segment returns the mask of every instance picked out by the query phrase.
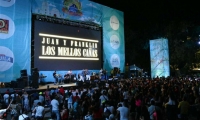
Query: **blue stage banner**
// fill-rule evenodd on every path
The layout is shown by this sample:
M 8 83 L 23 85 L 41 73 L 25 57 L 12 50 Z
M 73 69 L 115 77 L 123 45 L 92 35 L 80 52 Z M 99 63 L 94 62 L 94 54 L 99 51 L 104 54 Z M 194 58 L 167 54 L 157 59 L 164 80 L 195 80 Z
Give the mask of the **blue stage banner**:
M 168 40 L 166 39 L 156 39 L 154 40 L 150 40 L 150 52 L 151 68 L 151 76 L 152 78 L 161 77 L 166 77 L 170 76 L 169 61 L 169 57 Z
M 29 74 L 30 72 L 30 61 L 31 55 L 30 57 L 30 53 L 31 25 L 31 5 L 29 0 L 0 0 L 0 82 L 9 82 L 13 80 L 15 80 L 20 77 L 20 70 L 26 69 Z
M 125 47 L 124 40 L 124 17 L 123 12 L 107 7 L 104 7 L 103 9 L 103 13 L 104 13 L 102 18 L 103 30 L 103 49 L 104 53 L 103 54 L 104 68 L 109 71 L 115 67 L 120 68 L 121 72 L 125 71 L 124 70 L 125 62 L 125 50 L 124 45 Z
M 109 71 L 115 67 L 116 67 L 120 68 L 123 73 L 124 71 L 125 62 L 124 33 L 124 16 L 123 12 L 114 9 L 95 3 L 88 0 L 36 0 L 32 0 L 32 13 L 37 14 L 51 16 L 58 18 L 62 18 L 75 21 L 82 21 L 88 23 L 96 24 L 102 26 L 103 30 L 103 68 Z

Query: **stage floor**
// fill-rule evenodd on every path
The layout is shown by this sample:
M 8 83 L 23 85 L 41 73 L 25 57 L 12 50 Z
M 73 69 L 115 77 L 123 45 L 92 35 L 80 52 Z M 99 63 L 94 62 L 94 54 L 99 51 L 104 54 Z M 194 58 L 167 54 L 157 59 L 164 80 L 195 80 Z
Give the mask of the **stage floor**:
M 40 90 L 47 89 L 47 86 L 49 86 L 49 88 L 57 88 L 62 86 L 65 87 L 72 87 L 77 86 L 76 83 L 72 83 L 62 84 L 56 84 L 56 85 L 52 83 L 51 84 L 41 85 L 38 86 L 40 87 L 36 90 Z

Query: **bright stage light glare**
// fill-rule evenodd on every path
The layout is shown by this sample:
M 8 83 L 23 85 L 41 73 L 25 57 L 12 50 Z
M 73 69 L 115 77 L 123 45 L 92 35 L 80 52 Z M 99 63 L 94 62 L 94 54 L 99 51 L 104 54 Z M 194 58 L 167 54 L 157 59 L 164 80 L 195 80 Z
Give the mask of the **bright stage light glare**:
M 81 57 L 83 58 L 71 57 L 54 57 L 50 56 L 52 57 L 46 56 L 39 56 L 39 59 L 54 59 L 65 60 L 69 59 L 67 60 L 99 60 L 99 58 L 85 58 Z
M 57 38 L 68 39 L 82 41 L 95 42 L 100 42 L 97 40 L 90 39 L 80 38 L 73 37 L 65 36 L 55 35 L 49 34 L 39 33 L 39 36 L 50 37 Z

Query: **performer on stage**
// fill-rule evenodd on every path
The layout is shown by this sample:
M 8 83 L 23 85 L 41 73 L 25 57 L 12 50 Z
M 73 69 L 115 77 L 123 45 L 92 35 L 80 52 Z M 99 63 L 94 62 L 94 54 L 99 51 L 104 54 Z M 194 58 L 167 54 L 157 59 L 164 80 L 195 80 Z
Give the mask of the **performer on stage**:
M 85 71 L 86 76 L 86 80 L 90 80 L 90 73 L 87 68 Z
M 55 80 L 54 83 L 54 85 L 57 84 L 58 80 L 58 77 L 56 71 L 54 71 L 53 76 Z
M 86 72 L 85 69 L 83 69 L 82 74 L 82 75 L 85 80 L 86 76 Z
M 74 77 L 71 69 L 68 71 L 68 73 L 70 77 L 70 82 L 72 82 L 74 78 L 72 77 Z
M 69 76 L 68 71 L 64 76 L 64 83 L 69 83 L 70 78 L 70 74 Z
M 79 74 L 78 75 L 78 81 L 83 81 L 84 82 L 83 76 Z

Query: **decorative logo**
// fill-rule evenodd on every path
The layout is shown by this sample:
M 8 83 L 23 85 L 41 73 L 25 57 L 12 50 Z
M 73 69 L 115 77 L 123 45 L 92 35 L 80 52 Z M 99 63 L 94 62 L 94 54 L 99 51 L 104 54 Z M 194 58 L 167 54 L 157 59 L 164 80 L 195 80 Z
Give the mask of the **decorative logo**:
M 5 15 L 1 14 L 0 15 L 0 39 L 6 39 L 10 37 L 14 34 L 15 28 L 15 26 L 13 20 L 9 17 Z
M 0 6 L 4 7 L 8 7 L 12 6 L 15 2 L 15 0 L 0 0 Z
M 14 57 L 13 53 L 9 48 L 2 46 L 0 46 L 0 69 L 1 73 L 3 71 L 5 71 L 12 67 L 14 62 Z
M 62 11 L 68 14 L 76 16 L 82 16 L 82 10 L 81 12 L 82 8 L 81 2 L 78 1 L 80 0 L 64 0 L 63 5 L 64 5 L 62 9 Z
M 118 49 L 120 45 L 120 41 L 117 35 L 112 35 L 110 38 L 110 44 L 113 49 Z
M 111 66 L 114 68 L 115 67 L 120 67 L 120 59 L 118 55 L 117 54 L 113 54 L 110 59 Z
M 4 19 L 0 19 L 0 33 L 8 33 L 9 29 L 9 20 Z
M 112 17 L 111 15 L 110 21 L 110 25 L 113 30 L 118 30 L 119 28 L 119 21 L 117 17 L 113 15 Z

